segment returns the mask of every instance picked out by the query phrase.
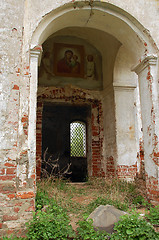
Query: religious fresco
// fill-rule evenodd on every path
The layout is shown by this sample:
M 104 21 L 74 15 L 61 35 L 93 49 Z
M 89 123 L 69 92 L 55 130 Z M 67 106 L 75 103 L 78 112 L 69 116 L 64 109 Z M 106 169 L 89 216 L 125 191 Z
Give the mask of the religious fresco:
M 79 77 L 83 78 L 84 76 L 84 47 L 79 45 L 63 44 L 59 43 L 55 43 L 54 46 L 54 74 L 58 76 L 75 77 Z
M 102 59 L 100 53 L 91 45 L 80 39 L 76 39 L 67 37 L 59 38 L 61 37 L 56 37 L 44 43 L 43 48 L 43 53 L 39 70 L 39 85 L 44 86 L 58 86 L 73 85 L 87 89 L 94 89 L 98 90 L 102 89 Z

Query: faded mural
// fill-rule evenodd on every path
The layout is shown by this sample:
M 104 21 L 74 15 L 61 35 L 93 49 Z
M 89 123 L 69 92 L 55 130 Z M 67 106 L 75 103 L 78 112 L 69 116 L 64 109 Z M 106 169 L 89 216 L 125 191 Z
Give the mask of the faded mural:
M 102 60 L 101 55 L 98 50 L 85 41 L 81 39 L 74 37 L 64 36 L 50 37 L 43 45 L 43 53 L 39 70 L 39 85 L 44 86 L 60 86 L 73 85 L 87 89 L 99 90 L 102 89 Z

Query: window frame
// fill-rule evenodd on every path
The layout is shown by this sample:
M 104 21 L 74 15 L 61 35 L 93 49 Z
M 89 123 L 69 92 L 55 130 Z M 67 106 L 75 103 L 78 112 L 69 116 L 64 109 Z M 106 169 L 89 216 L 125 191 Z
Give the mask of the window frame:
M 78 119 L 79 120 L 75 120 L 71 121 L 69 125 L 70 129 L 70 157 L 73 158 L 87 158 L 87 126 L 86 122 Z M 85 136 L 85 144 L 83 144 L 84 150 L 84 154 L 80 156 L 78 155 L 71 155 L 71 124 L 73 124 L 73 123 L 77 124 L 78 123 L 82 125 L 83 127 L 84 132 Z

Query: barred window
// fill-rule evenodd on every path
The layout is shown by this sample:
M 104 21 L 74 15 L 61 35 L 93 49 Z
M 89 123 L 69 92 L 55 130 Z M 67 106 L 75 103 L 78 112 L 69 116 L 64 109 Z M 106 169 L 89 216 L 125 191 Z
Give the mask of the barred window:
M 78 121 L 77 121 L 70 123 L 70 141 L 71 153 L 71 157 L 86 157 L 86 124 L 82 122 Z

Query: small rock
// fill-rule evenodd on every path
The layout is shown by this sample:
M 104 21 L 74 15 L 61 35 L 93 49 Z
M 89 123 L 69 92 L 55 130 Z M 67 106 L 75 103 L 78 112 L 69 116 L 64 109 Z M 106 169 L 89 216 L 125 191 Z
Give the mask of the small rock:
M 101 205 L 95 209 L 90 215 L 88 218 L 93 220 L 93 225 L 95 229 L 103 230 L 109 233 L 111 233 L 113 232 L 114 224 L 115 223 L 119 221 L 120 216 L 127 214 L 126 212 L 119 210 L 113 206 L 109 205 L 103 206 L 105 205 Z

